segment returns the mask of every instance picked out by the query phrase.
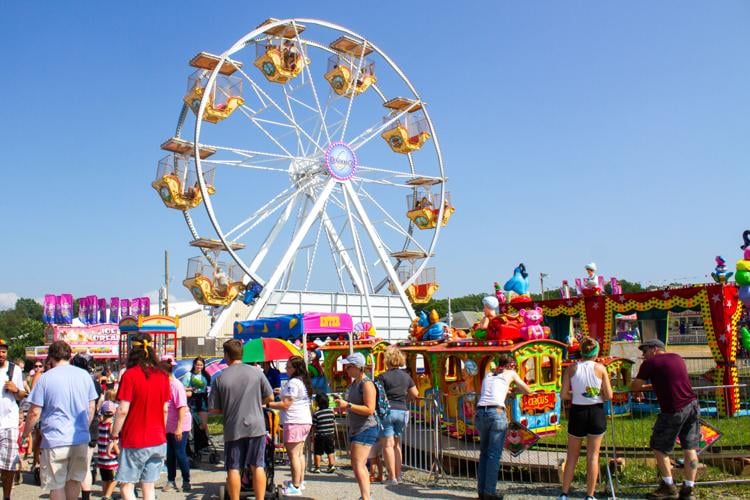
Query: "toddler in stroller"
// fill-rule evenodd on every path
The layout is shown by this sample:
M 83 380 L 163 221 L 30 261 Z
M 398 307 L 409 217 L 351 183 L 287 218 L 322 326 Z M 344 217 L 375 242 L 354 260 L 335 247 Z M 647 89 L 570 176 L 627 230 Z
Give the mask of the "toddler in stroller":
M 281 487 L 274 486 L 275 469 L 274 456 L 275 448 L 278 443 L 279 416 L 276 411 L 264 408 L 264 413 L 266 428 L 266 444 L 264 458 L 266 477 L 266 490 L 265 499 L 270 500 L 272 499 L 277 500 L 281 498 Z M 241 492 L 240 498 L 254 498 L 252 481 L 252 477 L 248 469 L 242 475 Z M 223 484 L 219 491 L 219 499 L 230 499 Z
M 202 460 L 204 455 L 208 455 L 208 460 L 211 465 L 218 464 L 220 460 L 220 455 L 212 439 L 206 429 L 203 428 L 203 423 L 197 411 L 191 405 L 190 410 L 193 423 L 188 443 L 187 453 L 191 461 L 191 467 L 197 466 Z

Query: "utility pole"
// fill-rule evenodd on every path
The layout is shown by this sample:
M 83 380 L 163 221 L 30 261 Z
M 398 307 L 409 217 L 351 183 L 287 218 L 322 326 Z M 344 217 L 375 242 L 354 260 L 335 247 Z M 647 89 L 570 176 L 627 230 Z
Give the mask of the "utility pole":
M 542 300 L 546 300 L 545 294 L 544 283 L 544 279 L 549 276 L 548 275 L 547 273 L 540 272 L 540 282 L 541 288 Z
M 164 301 L 165 315 L 169 316 L 169 279 L 168 256 L 168 252 L 169 251 L 165 250 L 164 260 L 165 272 L 165 283 L 164 287 L 165 291 Z
M 452 328 L 452 314 L 451 303 L 451 299 L 452 298 L 448 297 L 448 305 L 447 320 L 448 326 Z

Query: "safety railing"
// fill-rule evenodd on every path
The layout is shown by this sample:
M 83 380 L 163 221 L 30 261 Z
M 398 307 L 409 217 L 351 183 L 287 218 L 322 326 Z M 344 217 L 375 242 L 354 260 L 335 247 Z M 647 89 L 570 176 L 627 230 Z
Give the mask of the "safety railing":
M 481 446 L 473 421 L 476 397 L 472 393 L 456 396 L 445 394 L 433 399 L 420 399 L 410 403 L 410 422 L 406 429 L 402 444 L 405 467 L 429 473 L 424 477 L 474 489 Z M 702 436 L 697 483 L 699 487 L 721 484 L 750 483 L 750 479 L 744 479 L 743 474 L 750 474 L 750 391 L 746 385 L 695 387 L 700 408 Z M 616 403 L 609 412 L 607 432 L 601 446 L 600 457 L 601 467 L 600 482 L 613 482 L 606 489 L 614 488 L 618 493 L 639 493 L 657 484 L 659 475 L 649 443 L 653 426 L 660 410 L 653 393 L 635 394 L 619 391 L 615 396 Z M 514 454 L 506 447 L 502 457 L 498 480 L 503 484 L 498 488 L 532 488 L 559 484 L 567 453 L 567 412 L 563 409 L 554 431 L 542 436 L 527 449 L 529 442 L 522 429 L 509 427 L 506 444 L 519 453 Z M 719 409 L 734 391 L 739 391 L 740 409 L 729 417 Z M 585 445 L 576 468 L 575 484 L 585 483 Z M 672 456 L 676 466 L 673 474 L 676 480 L 681 480 L 682 453 L 678 443 Z

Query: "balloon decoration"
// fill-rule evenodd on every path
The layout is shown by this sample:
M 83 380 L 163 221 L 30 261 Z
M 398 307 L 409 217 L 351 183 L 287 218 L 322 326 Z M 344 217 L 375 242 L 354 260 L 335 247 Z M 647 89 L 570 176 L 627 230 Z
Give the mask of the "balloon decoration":
M 738 261 L 736 265 L 736 271 L 735 280 L 738 286 L 738 293 L 740 301 L 744 304 L 746 308 L 750 308 L 750 230 L 745 230 L 743 233 L 743 244 L 740 248 L 744 251 L 743 259 Z
M 528 293 L 529 285 L 528 274 L 524 264 L 520 263 L 514 270 L 513 275 L 504 285 L 503 289 L 507 292 L 509 292 L 510 302 L 530 301 L 531 299 Z
M 742 346 L 746 351 L 750 351 L 750 330 L 745 326 L 743 326 L 740 331 L 740 341 Z
M 716 266 L 714 271 L 711 275 L 713 279 L 716 283 L 724 284 L 728 282 L 731 277 L 734 273 L 732 272 L 727 272 L 726 260 L 721 256 L 716 256 L 715 258 Z

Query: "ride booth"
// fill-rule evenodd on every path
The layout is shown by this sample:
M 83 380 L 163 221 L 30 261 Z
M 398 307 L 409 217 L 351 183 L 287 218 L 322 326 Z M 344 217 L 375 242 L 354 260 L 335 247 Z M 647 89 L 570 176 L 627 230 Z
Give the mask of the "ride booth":
M 735 284 L 694 285 L 635 293 L 622 293 L 611 295 L 582 296 L 533 302 L 530 306 L 542 308 L 545 319 L 558 316 L 579 318 L 583 336 L 591 336 L 599 341 L 601 357 L 610 356 L 616 325 L 616 314 L 637 314 L 638 320 L 666 318 L 668 313 L 688 310 L 700 312 L 710 349 L 716 363 L 712 381 L 717 386 L 731 385 L 731 389 L 717 388 L 714 393 L 716 410 L 722 416 L 732 416 L 749 410 L 740 408 L 739 379 L 737 365 L 738 323 L 743 309 L 738 299 L 738 289 Z M 642 334 L 642 339 L 657 338 L 667 344 L 667 320 L 655 322 L 656 327 Z M 500 305 L 500 313 L 514 313 L 519 305 L 504 303 Z M 568 344 L 565 331 L 556 331 L 552 326 L 552 337 Z
M 263 337 L 278 338 L 292 342 L 301 341 L 303 352 L 309 366 L 315 368 L 320 373 L 312 379 L 314 390 L 322 392 L 330 392 L 329 381 L 333 381 L 325 375 L 325 369 L 320 367 L 320 360 L 310 359 L 308 352 L 312 346 L 313 353 L 318 347 L 308 345 L 308 339 L 333 336 L 339 339 L 344 338 L 349 339 L 341 345 L 347 354 L 354 352 L 353 337 L 352 333 L 354 329 L 352 317 L 345 313 L 332 313 L 308 312 L 244 321 L 239 321 L 234 323 L 233 337 L 240 340 L 244 343 L 250 340 Z
M 73 355 L 79 354 L 87 354 L 97 361 L 117 360 L 119 353 L 119 332 L 118 325 L 114 323 L 102 323 L 80 326 L 76 326 L 56 324 L 47 324 L 44 331 L 45 339 L 45 346 L 32 346 L 25 349 L 25 359 L 41 360 L 46 359 L 49 345 L 55 341 L 64 341 L 69 344 Z
M 148 333 L 152 337 L 156 354 L 159 359 L 166 358 L 176 359 L 177 350 L 177 329 L 180 318 L 160 315 L 146 316 L 127 316 L 121 319 L 119 323 L 120 338 L 119 353 L 119 358 L 121 362 L 127 361 L 128 356 L 134 336 L 140 333 Z
M 377 377 L 386 370 L 384 359 L 385 349 L 391 344 L 378 338 L 373 337 L 369 338 L 358 339 L 351 342 L 344 340 L 329 340 L 323 345 L 317 348 L 322 354 L 323 379 L 327 382 L 327 392 L 342 393 L 348 388 L 349 381 L 344 371 L 342 360 L 352 352 L 359 352 L 365 357 L 371 378 Z
M 398 344 L 407 358 L 407 369 L 415 380 L 420 397 L 428 398 L 432 397 L 439 401 L 439 408 L 445 430 L 451 437 L 460 438 L 466 436 L 479 437 L 473 423 L 477 399 L 484 376 L 490 371 L 495 369 L 497 356 L 506 352 L 514 361 L 519 374 L 534 392 L 530 395 L 517 394 L 513 397 L 508 413 L 514 421 L 523 425 L 539 435 L 555 434 L 560 427 L 562 358 L 566 346 L 558 341 L 546 339 L 531 340 L 514 343 L 510 341 L 482 341 L 470 339 L 446 341 L 409 342 Z

